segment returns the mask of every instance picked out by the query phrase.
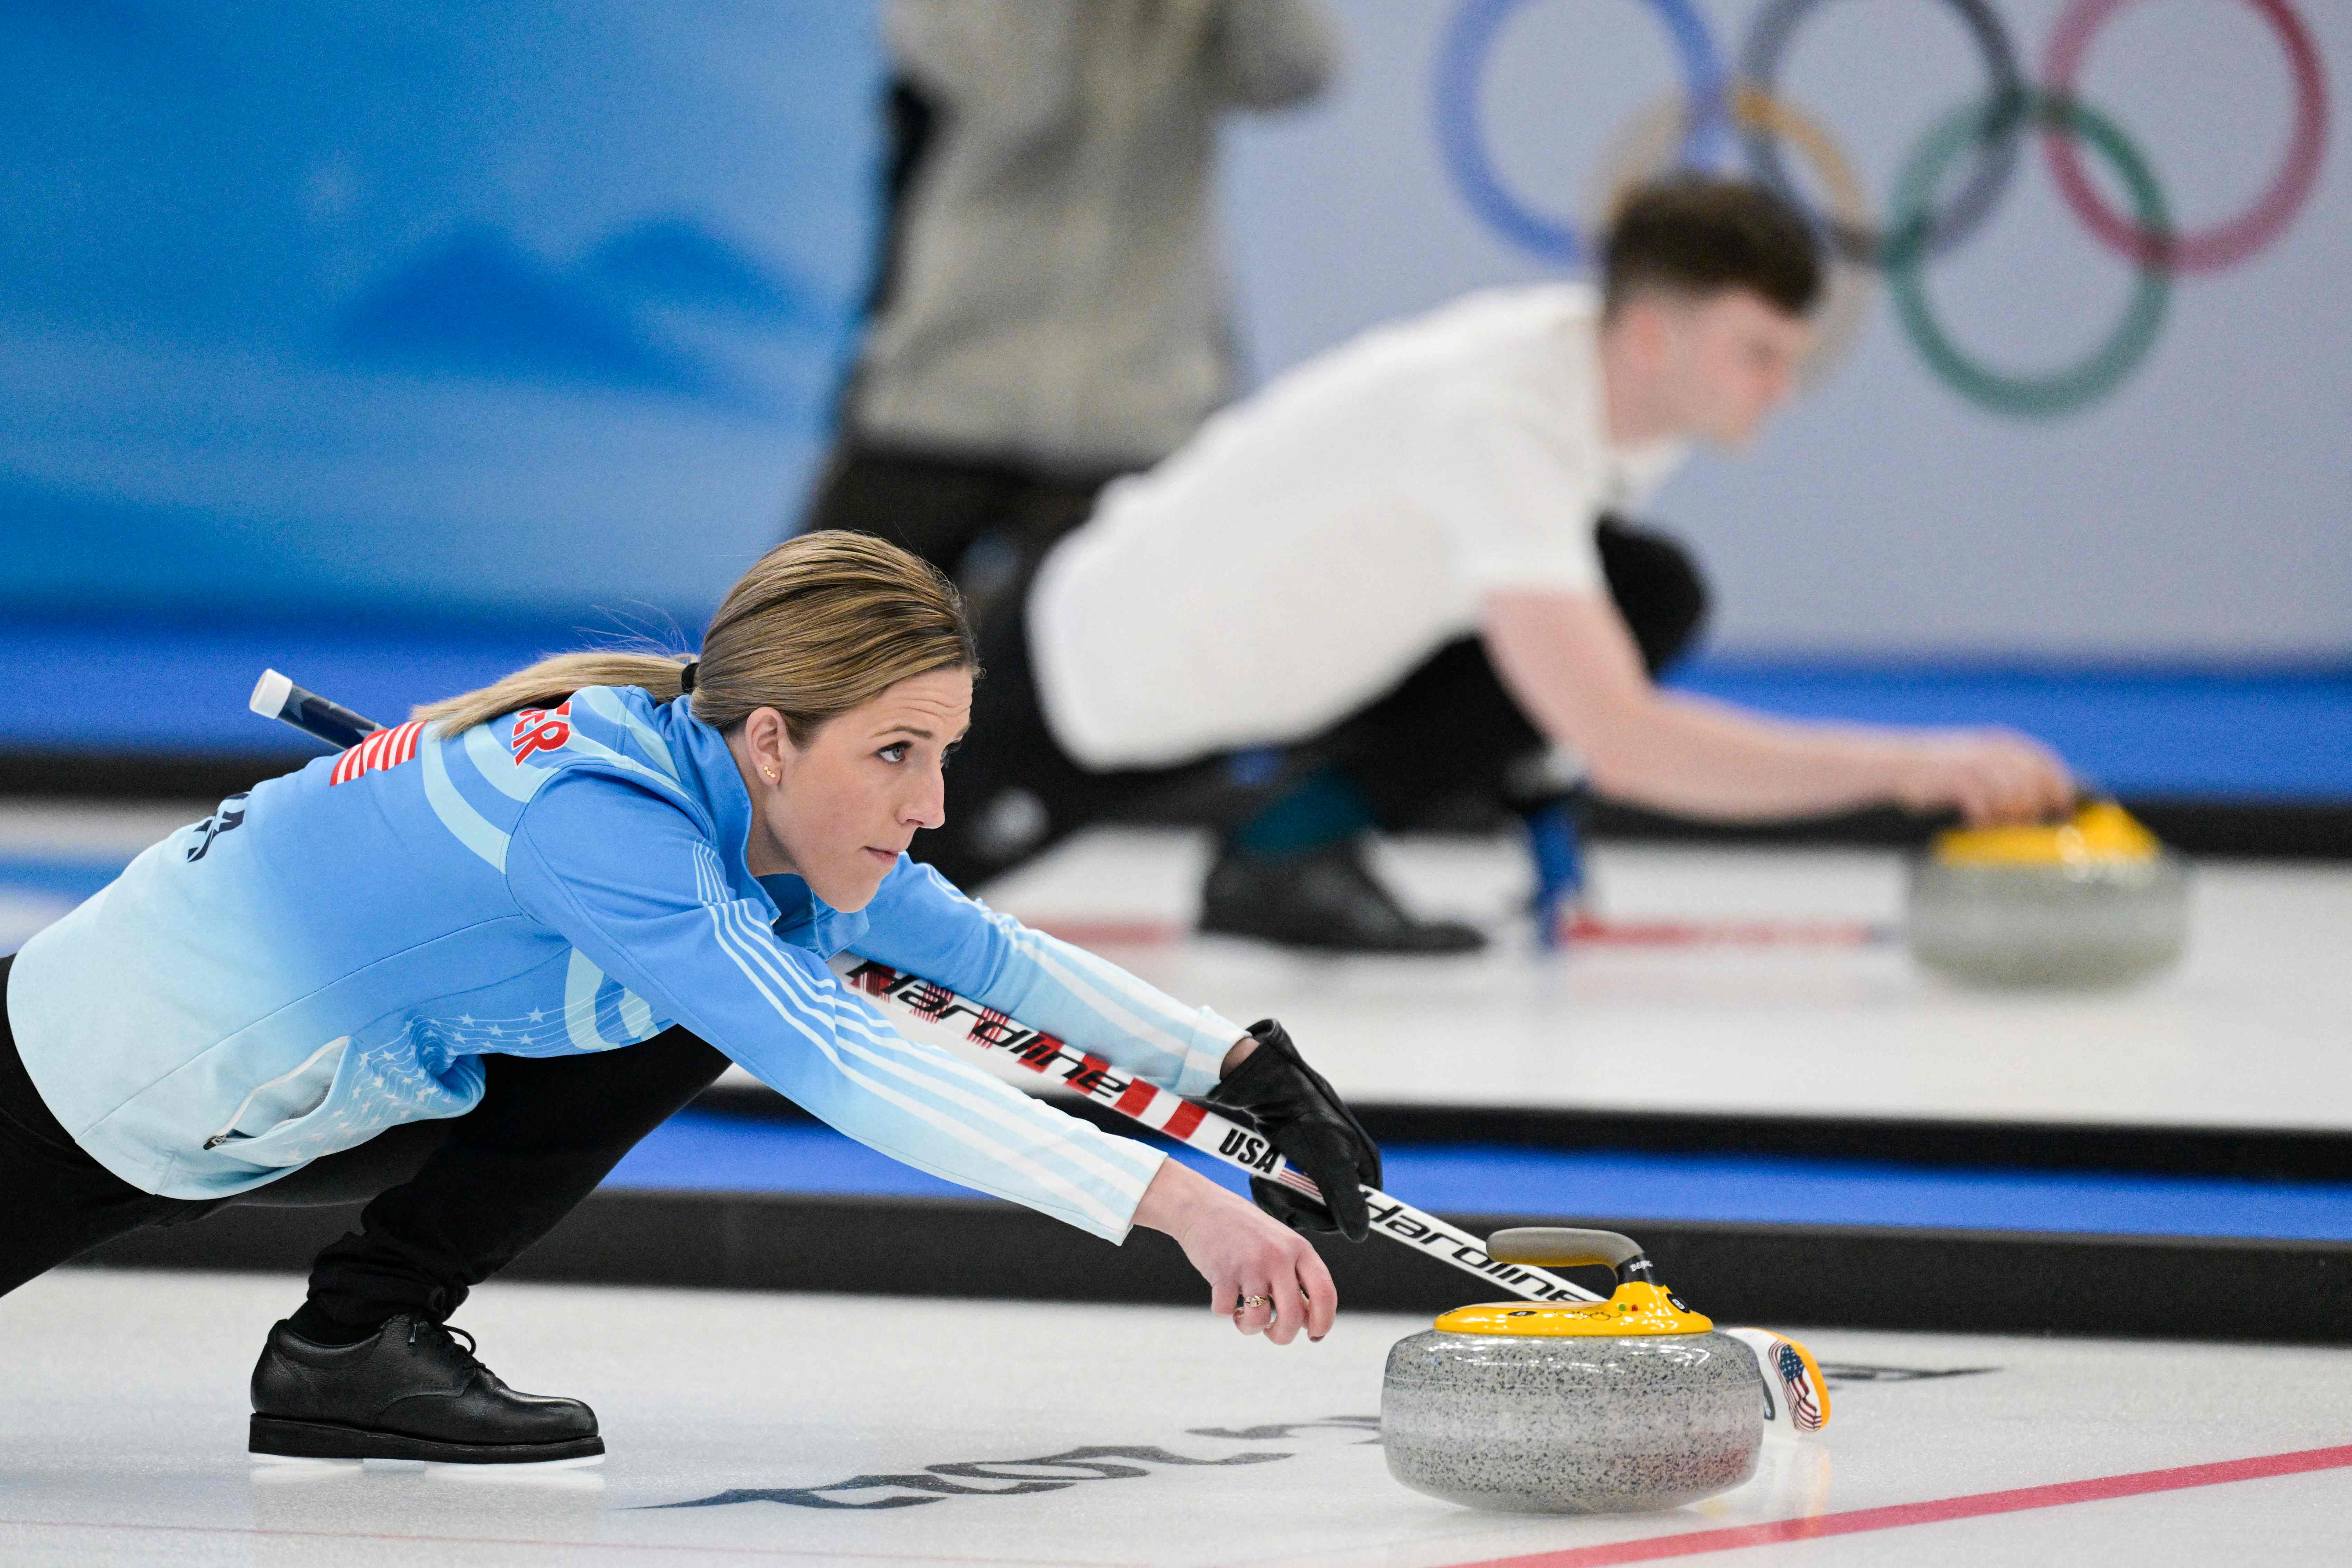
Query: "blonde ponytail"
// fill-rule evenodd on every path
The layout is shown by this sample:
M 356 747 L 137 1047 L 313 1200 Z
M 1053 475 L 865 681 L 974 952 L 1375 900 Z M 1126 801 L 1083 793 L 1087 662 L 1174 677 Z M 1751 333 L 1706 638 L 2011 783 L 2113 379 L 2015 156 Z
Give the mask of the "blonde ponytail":
M 615 650 L 568 653 L 552 656 L 475 691 L 414 708 L 411 718 L 439 723 L 443 734 L 456 732 L 523 708 L 555 708 L 583 686 L 635 686 L 646 689 L 659 702 L 679 696 L 684 658 L 657 654 Z
M 825 722 L 871 700 L 901 679 L 943 668 L 977 668 L 977 658 L 959 595 L 944 576 L 908 552 L 873 536 L 837 530 L 799 534 L 770 551 L 728 592 L 705 635 L 690 700 L 694 716 L 725 732 L 760 707 L 776 708 L 795 744 L 803 744 Z M 545 658 L 484 689 L 415 708 L 412 717 L 435 722 L 446 735 L 524 708 L 556 706 L 583 686 L 636 686 L 661 702 L 678 697 L 687 658 L 649 650 L 572 652 Z

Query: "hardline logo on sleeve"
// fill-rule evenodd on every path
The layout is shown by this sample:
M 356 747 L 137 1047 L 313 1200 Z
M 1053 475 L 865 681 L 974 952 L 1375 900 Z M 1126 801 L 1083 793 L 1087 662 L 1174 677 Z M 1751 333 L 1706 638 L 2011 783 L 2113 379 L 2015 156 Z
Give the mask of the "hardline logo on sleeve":
M 248 792 L 240 792 L 225 798 L 215 813 L 194 826 L 203 837 L 199 842 L 185 849 L 185 861 L 193 863 L 203 859 L 218 836 L 241 826 L 246 819 L 245 803 L 248 798 Z

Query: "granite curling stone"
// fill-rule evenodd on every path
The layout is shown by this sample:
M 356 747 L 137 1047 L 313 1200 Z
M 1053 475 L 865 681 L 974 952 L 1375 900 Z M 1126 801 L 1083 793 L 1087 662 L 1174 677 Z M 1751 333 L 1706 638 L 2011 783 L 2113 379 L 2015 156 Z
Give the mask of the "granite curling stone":
M 1756 1471 L 1769 1395 L 1755 1353 L 1656 1284 L 1639 1246 L 1622 1236 L 1598 1231 L 1526 1227 L 1496 1233 L 1486 1248 L 1495 1260 L 1554 1268 L 1602 1264 L 1616 1270 L 1617 1287 L 1608 1302 L 1517 1302 L 1459 1309 L 1391 1347 L 1381 1402 L 1381 1435 L 1390 1472 L 1407 1487 L 1469 1508 L 1522 1513 L 1646 1512 L 1690 1502 L 1741 1485 Z
M 1924 966 L 1966 983 L 1996 986 L 2102 987 L 2125 985 L 2173 965 L 2186 948 L 2190 884 L 2187 864 L 2116 803 L 2087 804 L 2064 824 L 1958 830 L 1941 835 L 1929 854 L 1913 863 L 1906 931 L 1913 953 Z

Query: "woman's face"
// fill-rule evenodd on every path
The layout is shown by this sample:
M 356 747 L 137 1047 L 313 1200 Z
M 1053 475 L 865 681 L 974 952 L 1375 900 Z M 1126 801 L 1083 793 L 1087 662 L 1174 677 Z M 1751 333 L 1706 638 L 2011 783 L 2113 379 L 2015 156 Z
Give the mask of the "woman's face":
M 902 679 L 868 702 L 823 725 L 803 747 L 793 745 L 780 715 L 772 709 L 756 710 L 729 739 L 754 807 L 746 860 L 753 876 L 795 873 L 829 906 L 845 912 L 863 910 L 919 828 L 938 828 L 945 820 L 942 768 L 947 754 L 969 725 L 973 678 L 968 669 L 946 669 Z

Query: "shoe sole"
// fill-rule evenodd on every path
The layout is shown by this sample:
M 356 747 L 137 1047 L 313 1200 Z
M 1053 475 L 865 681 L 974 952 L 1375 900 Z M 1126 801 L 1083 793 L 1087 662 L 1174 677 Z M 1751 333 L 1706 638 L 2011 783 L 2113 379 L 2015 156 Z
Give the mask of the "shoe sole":
M 480 1465 L 523 1465 L 581 1460 L 604 1455 L 605 1449 L 601 1436 L 593 1435 L 546 1443 L 471 1444 L 444 1441 L 326 1423 L 256 1415 L 251 1418 L 248 1447 L 251 1453 L 299 1458 L 343 1459 L 394 1459 Z

